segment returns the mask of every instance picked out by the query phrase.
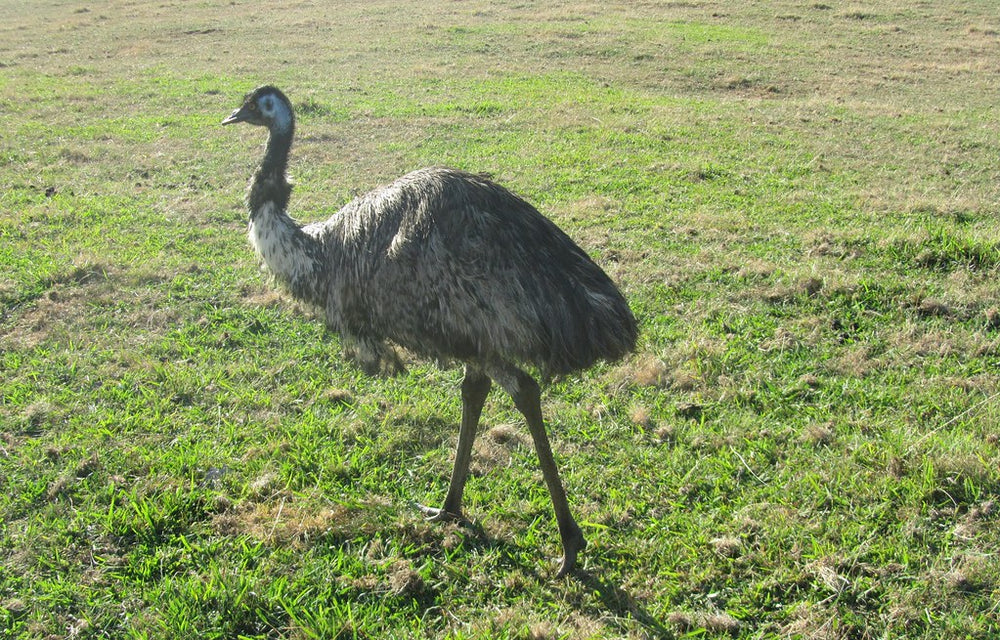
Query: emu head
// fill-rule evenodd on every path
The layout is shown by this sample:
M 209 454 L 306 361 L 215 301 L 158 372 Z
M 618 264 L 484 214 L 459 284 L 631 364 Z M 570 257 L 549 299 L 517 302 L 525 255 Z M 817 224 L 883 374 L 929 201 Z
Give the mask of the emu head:
M 231 115 L 222 121 L 222 125 L 244 122 L 255 125 L 264 126 L 275 132 L 289 132 L 293 124 L 294 118 L 291 104 L 285 95 L 278 89 L 272 86 L 261 86 L 247 94 L 242 105 L 233 111 Z

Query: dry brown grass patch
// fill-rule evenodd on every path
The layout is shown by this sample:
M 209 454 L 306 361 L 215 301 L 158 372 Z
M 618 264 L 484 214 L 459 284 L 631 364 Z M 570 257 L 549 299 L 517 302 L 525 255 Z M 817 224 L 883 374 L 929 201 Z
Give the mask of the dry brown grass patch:
M 719 634 L 737 635 L 742 627 L 741 623 L 731 615 L 721 612 L 672 612 L 667 617 L 667 622 L 686 634 L 702 629 L 710 633 Z
M 742 542 L 737 538 L 729 536 L 723 536 L 721 537 L 713 538 L 709 543 L 717 554 L 723 557 L 730 558 L 738 557 L 742 552 Z
M 400 559 L 393 563 L 387 570 L 388 586 L 390 593 L 395 596 L 408 596 L 412 597 L 419 594 L 425 590 L 426 585 L 420 573 L 415 570 L 410 560 Z
M 660 358 L 647 354 L 635 359 L 625 373 L 625 376 L 638 386 L 666 388 L 671 384 L 671 378 L 669 368 L 666 362 Z
M 653 419 L 649 409 L 643 405 L 634 405 L 629 412 L 629 419 L 634 424 L 645 429 L 651 427 L 653 424 Z
M 470 466 L 470 473 L 479 476 L 485 475 L 494 470 L 509 465 L 515 452 L 525 446 L 527 437 L 513 424 L 498 424 L 476 439 L 474 446 L 474 453 Z
M 852 344 L 840 351 L 831 359 L 823 363 L 823 368 L 835 375 L 852 378 L 863 378 L 873 371 L 881 367 L 882 363 L 881 359 L 873 354 L 873 350 L 868 345 L 860 344 Z
M 836 435 L 832 424 L 828 423 L 810 423 L 804 430 L 802 434 L 803 441 L 813 446 L 826 446 L 832 443 L 835 439 Z
M 303 548 L 315 543 L 316 539 L 340 531 L 355 531 L 358 519 L 363 520 L 365 515 L 358 509 L 340 505 L 320 507 L 287 497 L 281 499 L 258 503 L 245 502 L 215 515 L 212 520 L 213 529 L 220 534 L 230 536 L 247 535 L 255 539 L 284 546 Z

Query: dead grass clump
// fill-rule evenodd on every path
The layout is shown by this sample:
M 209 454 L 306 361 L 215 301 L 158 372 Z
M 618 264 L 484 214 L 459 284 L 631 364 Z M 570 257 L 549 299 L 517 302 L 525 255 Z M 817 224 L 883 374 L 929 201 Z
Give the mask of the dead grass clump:
M 742 626 L 739 620 L 727 614 L 719 612 L 707 615 L 704 620 L 704 626 L 710 633 L 724 633 L 734 636 L 738 634 Z
M 974 592 L 986 588 L 994 582 L 992 564 L 986 555 L 973 555 L 959 554 L 951 563 L 947 570 L 934 572 L 931 574 L 936 578 L 946 595 L 957 595 Z
M 771 262 L 758 259 L 749 259 L 737 270 L 737 276 L 741 279 L 751 281 L 763 281 L 772 277 L 776 270 L 775 265 Z
M 802 342 L 799 338 L 790 331 L 782 327 L 778 327 L 771 338 L 763 341 L 759 347 L 762 352 L 778 352 L 793 351 L 801 346 Z
M 49 501 L 54 501 L 60 497 L 68 494 L 71 490 L 75 482 L 75 478 L 70 474 L 64 474 L 51 483 L 47 489 L 46 496 Z
M 275 472 L 266 472 L 249 484 L 250 495 L 256 498 L 266 498 L 275 494 L 280 488 L 280 478 Z
M 807 426 L 802 433 L 802 438 L 804 442 L 812 446 L 817 447 L 827 446 L 833 442 L 835 438 L 835 433 L 831 424 L 827 423 L 823 424 L 818 424 L 814 423 Z
M 509 465 L 515 451 L 525 445 L 525 436 L 512 424 L 500 424 L 493 427 L 486 432 L 485 437 L 477 438 L 474 444 L 474 453 L 470 467 L 470 473 L 476 476 L 486 475 L 493 470 Z
M 808 604 L 798 607 L 794 612 L 790 622 L 781 628 L 781 637 L 796 638 L 808 638 L 812 640 L 841 640 L 846 637 L 830 621 L 837 619 L 837 615 L 824 604 Z
M 644 429 L 650 428 L 653 424 L 653 420 L 650 412 L 648 408 L 642 405 L 636 405 L 630 410 L 629 417 L 632 423 Z
M 335 388 L 326 390 L 321 396 L 323 401 L 336 406 L 349 406 L 354 404 L 355 400 L 353 393 L 350 390 Z
M 245 287 L 243 293 L 244 300 L 250 305 L 270 309 L 277 308 L 283 305 L 285 299 L 277 289 L 271 288 L 255 288 Z
M 946 357 L 959 353 L 966 352 L 964 340 L 947 328 L 933 327 L 915 323 L 905 323 L 887 338 L 901 362 L 905 362 L 910 358 L 924 358 L 929 356 Z
M 987 331 L 994 332 L 1000 330 L 1000 309 L 992 308 L 985 311 L 985 328 Z
M 772 305 L 780 305 L 792 303 L 798 294 L 794 287 L 782 284 L 777 284 L 758 291 L 759 298 L 765 302 Z
M 29 433 L 36 433 L 44 426 L 51 423 L 57 413 L 56 406 L 44 398 L 35 401 L 24 408 L 22 414 Z
M 947 487 L 953 498 L 958 498 L 967 492 L 964 486 L 966 479 L 972 479 L 982 486 L 988 486 L 991 473 L 990 465 L 974 452 L 967 453 L 956 450 L 939 452 L 929 455 L 929 461 L 933 463 L 935 472 L 941 483 Z
M 587 220 L 614 211 L 619 208 L 619 204 L 615 201 L 609 198 L 598 195 L 591 195 L 567 204 L 564 211 L 560 211 L 561 214 L 569 216 L 571 220 Z
M 491 428 L 487 433 L 487 437 L 498 444 L 513 447 L 521 446 L 524 442 L 524 436 L 515 424 L 499 424 Z
M 783 89 L 778 85 L 759 78 L 748 77 L 739 75 L 733 75 L 723 79 L 721 83 L 721 88 L 730 91 L 736 92 L 747 95 L 764 98 L 782 93 Z
M 680 367 L 673 372 L 670 377 L 671 382 L 670 386 L 679 391 L 691 391 L 695 389 L 701 381 L 699 376 L 685 367 Z
M 703 629 L 709 633 L 720 634 L 737 635 L 741 628 L 741 623 L 736 619 L 728 614 L 720 612 L 703 613 L 673 612 L 667 616 L 667 622 L 671 625 L 678 628 L 681 632 L 688 633 Z
M 46 496 L 49 501 L 54 501 L 63 496 L 69 495 L 73 490 L 78 480 L 89 477 L 98 470 L 100 466 L 97 454 L 95 453 L 79 462 L 73 470 L 64 473 L 53 481 L 48 487 L 46 492 Z M 62 453 L 58 453 L 56 458 L 51 457 L 54 452 L 51 448 L 45 452 L 48 457 L 53 460 L 58 458 Z
M 105 302 L 111 303 L 117 287 L 112 277 L 117 273 L 113 268 L 84 255 L 75 260 L 73 265 L 66 272 L 53 275 L 48 282 L 48 289 L 31 304 L 20 309 L 20 320 L 9 324 L 10 329 L 6 334 L 0 333 L 14 344 L 31 347 L 58 334 L 76 332 L 91 319 L 94 308 Z
M 860 10 L 852 10 L 840 14 L 839 17 L 850 20 L 865 21 L 874 19 L 878 17 L 878 14 Z
M 974 35 L 979 35 L 989 37 L 993 37 L 1000 36 L 1000 29 L 994 27 L 984 26 L 970 26 L 967 33 Z
M 822 365 L 835 375 L 853 378 L 863 378 L 881 366 L 879 359 L 873 356 L 871 348 L 865 345 L 857 344 L 848 347 Z
M 907 461 L 903 458 L 898 456 L 893 456 L 889 461 L 887 470 L 890 476 L 897 480 L 902 479 L 905 475 L 907 473 L 908 467 Z
M 867 241 L 857 238 L 841 235 L 836 235 L 830 232 L 823 231 L 805 239 L 809 247 L 805 253 L 810 256 L 830 257 L 842 260 L 850 260 L 860 258 L 864 253 L 864 246 Z
M 412 563 L 408 560 L 399 560 L 390 566 L 387 572 L 388 576 L 388 585 L 390 593 L 395 596 L 413 596 L 422 593 L 425 589 L 426 585 L 421 575 L 412 567 Z
M 669 373 L 668 365 L 661 359 L 651 355 L 647 355 L 637 359 L 632 365 L 628 372 L 628 376 L 634 384 L 644 387 L 652 387 L 665 388 L 670 386 L 671 380 Z
M 697 628 L 696 617 L 695 615 L 687 612 L 672 612 L 667 617 L 667 623 L 677 628 L 682 632 L 688 632 Z
M 677 402 L 676 408 L 676 412 L 679 417 L 691 420 L 700 420 L 704 412 L 704 407 L 701 403 L 686 401 Z
M 952 308 L 945 303 L 934 299 L 927 298 L 920 301 L 916 308 L 917 314 L 922 317 L 944 317 L 951 316 L 953 312 Z
M 812 297 L 818 294 L 822 289 L 824 285 L 824 281 L 820 278 L 814 277 L 810 277 L 799 281 L 797 284 L 799 291 L 807 296 Z
M 974 590 L 974 584 L 967 574 L 963 571 L 957 569 L 947 572 L 943 577 L 943 582 L 949 590 L 956 591 L 966 592 Z
M 341 506 L 322 508 L 289 499 L 255 504 L 247 502 L 214 515 L 212 522 L 213 528 L 222 535 L 232 536 L 247 535 L 255 539 L 296 548 L 303 548 L 313 543 L 318 538 L 331 532 L 344 531 L 353 534 L 367 530 L 364 514 L 360 510 Z
M 804 374 L 797 380 L 801 385 L 808 388 L 813 389 L 819 388 L 822 384 L 821 380 L 816 376 L 812 374 Z
M 978 521 L 990 518 L 997 515 L 998 510 L 997 501 L 990 499 L 970 509 L 966 516 L 969 521 Z
M 234 504 L 230 498 L 223 494 L 216 494 L 211 500 L 211 502 L 208 508 L 212 512 L 219 514 L 226 513 L 233 509 Z
M 760 290 L 759 298 L 770 304 L 777 305 L 793 303 L 800 297 L 814 297 L 822 290 L 824 283 L 822 279 L 815 277 L 806 277 L 790 284 L 775 284 L 766 289 Z
M 84 478 L 88 477 L 97 471 L 100 467 L 99 459 L 97 454 L 95 452 L 80 462 L 75 469 L 74 474 L 76 478 Z
M 717 554 L 726 558 L 734 558 L 740 555 L 742 551 L 742 542 L 737 538 L 729 536 L 713 538 L 709 543 Z
M 528 626 L 521 637 L 525 640 L 552 640 L 558 638 L 564 637 L 563 635 L 554 624 L 547 622 L 537 622 Z
M 580 615 L 573 615 L 563 620 L 562 624 L 569 628 L 561 628 L 555 623 L 546 620 L 538 621 L 536 613 L 518 606 L 498 609 L 487 616 L 480 617 L 472 626 L 473 635 L 477 637 L 510 637 L 519 640 L 555 640 L 568 637 L 598 637 L 600 627 L 590 618 Z M 523 579 L 517 579 L 514 583 L 523 583 Z
M 661 425 L 655 430 L 654 434 L 661 443 L 671 443 L 676 442 L 677 434 L 675 426 L 671 424 L 667 423 Z

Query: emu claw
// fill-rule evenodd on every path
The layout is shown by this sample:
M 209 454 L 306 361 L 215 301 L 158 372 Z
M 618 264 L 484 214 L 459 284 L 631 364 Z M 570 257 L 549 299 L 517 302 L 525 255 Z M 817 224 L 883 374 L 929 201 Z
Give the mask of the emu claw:
M 587 542 L 577 526 L 575 532 L 568 537 L 563 543 L 564 551 L 564 556 L 559 561 L 559 568 L 556 574 L 557 579 L 565 577 L 575 571 L 578 553 L 584 550 L 587 546 Z
M 439 508 L 434 508 L 414 502 L 412 504 L 422 513 L 428 522 L 446 522 L 455 521 L 461 525 L 467 526 L 471 524 L 461 513 L 456 514 Z
M 576 558 L 574 553 L 571 558 L 569 553 L 561 558 L 557 558 L 556 560 L 559 564 L 559 568 L 555 575 L 555 579 L 561 579 L 573 573 L 576 569 Z

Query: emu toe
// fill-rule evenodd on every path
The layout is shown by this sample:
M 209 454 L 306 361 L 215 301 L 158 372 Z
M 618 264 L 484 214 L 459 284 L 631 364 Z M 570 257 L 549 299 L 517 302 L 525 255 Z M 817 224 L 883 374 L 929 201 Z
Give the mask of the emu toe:
M 427 521 L 432 522 L 451 522 L 453 521 L 465 526 L 471 525 L 471 523 L 461 512 L 457 513 L 453 513 L 445 509 L 426 506 L 415 502 L 414 505 L 424 516 Z
M 567 576 L 575 570 L 577 558 L 578 554 L 586 548 L 587 542 L 578 527 L 570 538 L 563 540 L 564 554 L 560 561 L 560 565 L 556 575 L 557 579 Z

